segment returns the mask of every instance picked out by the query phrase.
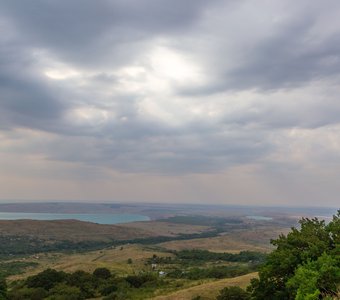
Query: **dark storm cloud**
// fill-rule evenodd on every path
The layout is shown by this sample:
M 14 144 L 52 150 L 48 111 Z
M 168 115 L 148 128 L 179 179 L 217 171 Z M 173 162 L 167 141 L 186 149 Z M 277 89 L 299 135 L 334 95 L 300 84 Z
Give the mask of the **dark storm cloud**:
M 234 131 L 223 134 L 217 134 L 209 130 L 200 133 L 194 132 L 173 132 L 166 135 L 162 132 L 152 132 L 146 133 L 145 127 L 138 129 L 131 126 L 128 133 L 123 137 L 111 136 L 104 139 L 93 137 L 88 138 L 80 137 L 65 138 L 66 143 L 56 142 L 56 147 L 49 151 L 50 159 L 77 162 L 86 162 L 91 165 L 99 165 L 126 172 L 144 172 L 172 174 L 213 172 L 227 166 L 230 167 L 239 164 L 251 163 L 269 153 L 273 146 L 263 140 L 264 133 L 248 131 L 240 131 L 237 135 Z M 135 130 L 135 136 L 130 135 Z
M 235 124 L 238 126 L 243 126 L 252 125 L 262 129 L 272 130 L 276 130 L 294 128 L 301 128 L 312 129 L 329 125 L 335 125 L 340 123 L 340 104 L 338 100 L 338 90 L 332 91 L 330 86 L 327 94 L 318 95 L 312 90 L 304 94 L 290 95 L 286 93 L 280 95 L 274 94 L 269 94 L 264 102 L 262 99 L 249 104 L 247 109 L 242 109 L 225 114 L 222 120 L 223 124 Z
M 72 62 L 85 65 L 97 63 L 108 64 L 120 64 L 134 56 L 135 52 L 143 50 L 145 40 L 158 35 L 162 36 L 176 32 L 194 24 L 202 11 L 209 4 L 204 0 L 191 0 L 183 2 L 175 1 L 171 2 L 163 0 L 143 0 L 138 2 L 129 0 L 101 1 L 82 0 L 66 1 L 47 1 L 39 0 L 25 5 L 20 1 L 13 1 L 2 1 L 2 9 L 4 14 L 14 22 L 16 28 L 21 32 L 23 40 L 28 44 L 47 49 L 55 55 Z M 217 1 L 210 1 L 210 5 Z
M 210 47 L 208 39 L 201 47 L 201 55 L 209 62 L 207 72 L 213 78 L 209 84 L 195 87 L 181 87 L 180 92 L 186 95 L 206 95 L 228 91 L 234 91 L 252 89 L 260 90 L 265 92 L 280 89 L 288 89 L 305 85 L 313 81 L 327 78 L 339 74 L 340 70 L 340 29 L 335 22 L 336 16 L 330 12 L 340 10 L 340 3 L 331 0 L 324 2 L 318 2 L 302 1 L 298 4 L 291 1 L 284 2 L 284 8 L 276 0 L 270 4 L 277 3 L 277 9 L 267 9 L 264 5 L 253 5 L 254 13 L 244 12 L 244 16 L 239 12 L 240 18 L 248 16 L 248 20 L 243 19 L 235 24 L 228 22 L 228 17 L 234 16 L 232 11 L 222 11 L 220 15 L 225 14 L 226 23 L 219 23 L 228 33 L 232 27 L 237 34 L 225 34 L 222 29 L 218 28 L 217 32 L 211 32 L 212 36 L 219 39 L 220 44 Z M 234 6 L 235 11 L 244 9 L 244 5 L 240 4 L 239 6 Z M 281 20 L 276 22 L 275 18 Z M 232 47 L 232 52 L 228 49 Z
M 48 82 L 36 74 L 33 67 L 34 61 L 30 60 L 20 48 L 16 45 L 1 45 L 0 52 L 0 112 L 1 116 L 0 121 L 0 126 L 4 128 L 9 128 L 13 126 L 24 126 L 37 128 L 39 129 L 48 128 L 50 123 L 57 121 L 61 117 L 65 107 L 58 97 L 54 95 L 55 91 L 53 88 L 49 87 Z
M 272 132 L 300 127 L 309 129 L 340 123 L 340 106 L 337 100 L 338 88 L 332 88 L 340 70 L 340 34 L 334 16 L 326 17 L 340 5 L 333 1 L 314 3 L 310 9 L 303 10 L 308 1 L 298 5 L 293 1 L 286 1 L 283 12 L 279 1 L 268 3 L 264 0 L 255 5 L 250 1 L 200 1 L 131 0 L 101 1 L 80 0 L 74 1 L 38 0 L 30 2 L 2 0 L 0 4 L 0 22 L 4 29 L 0 41 L 0 127 L 9 129 L 26 128 L 39 130 L 58 135 L 42 148 L 48 159 L 103 166 L 126 172 L 185 173 L 212 172 L 236 165 L 256 163 L 278 150 L 277 143 L 272 141 Z M 180 56 L 178 70 L 174 72 L 167 64 L 159 69 L 152 59 L 162 47 Z M 191 58 L 203 75 L 203 80 L 176 78 Z M 317 96 L 309 87 L 316 81 L 320 82 Z M 160 52 L 158 59 L 164 63 L 169 58 Z M 284 13 L 285 18 L 279 22 L 274 21 Z M 204 112 L 195 115 L 197 106 Z M 214 106 L 210 115 L 208 103 Z
M 253 89 L 274 90 L 299 86 L 313 80 L 322 79 L 339 73 L 340 69 L 340 32 L 329 37 L 320 43 L 312 44 L 304 39 L 313 24 L 309 21 L 302 24 L 294 24 L 297 26 L 291 26 L 279 35 L 272 38 L 259 45 L 248 54 L 245 62 L 233 70 L 224 74 L 226 81 L 225 89 Z
M 67 2 L 57 1 L 35 1 L 31 4 L 14 1 L 0 1 L 1 8 L 0 17 L 8 27 L 4 29 L 4 33 L 10 38 L 0 40 L 1 61 L 0 81 L 2 92 L 0 105 L 4 115 L 2 119 L 30 127 L 41 121 L 40 129 L 46 128 L 46 120 L 50 121 L 61 116 L 68 106 L 72 109 L 73 103 L 78 101 L 70 92 L 72 98 L 66 104 L 57 92 L 64 87 L 57 87 L 37 73 L 33 52 L 37 49 L 41 49 L 52 55 L 82 66 L 91 65 L 95 70 L 96 64 L 110 67 L 123 64 L 139 51 L 143 51 L 143 40 L 149 39 L 158 34 L 162 35 L 182 29 L 193 24 L 198 16 L 206 5 L 206 1 L 186 1 L 185 3 L 149 0 L 139 1 L 137 5 L 136 1 L 71 1 Z M 91 80 L 110 84 L 118 79 L 113 76 L 100 72 Z M 117 109 L 134 110 L 134 104 L 128 105 L 121 103 Z M 64 125 L 59 122 L 52 131 L 63 130 Z M 94 101 L 100 103 L 101 99 L 92 99 L 88 102 Z M 81 135 L 84 131 L 80 128 L 76 128 Z M 79 102 L 86 102 L 86 96 Z M 73 129 L 69 128 L 70 133 L 74 134 Z M 120 96 L 121 100 L 125 101 L 124 96 Z

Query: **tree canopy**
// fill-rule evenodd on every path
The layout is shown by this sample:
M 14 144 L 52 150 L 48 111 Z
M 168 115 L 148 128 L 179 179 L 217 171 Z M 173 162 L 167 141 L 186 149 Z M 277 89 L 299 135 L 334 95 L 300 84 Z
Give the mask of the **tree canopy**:
M 328 225 L 324 220 L 302 218 L 299 222 L 301 228 L 292 228 L 292 231 L 286 235 L 281 234 L 278 239 L 270 241 L 276 248 L 273 252 L 269 254 L 266 262 L 260 270 L 258 279 L 253 279 L 249 288 L 252 295 L 252 299 L 267 299 L 278 300 L 293 299 L 297 300 L 304 299 L 317 299 L 337 296 L 339 291 L 340 277 L 340 209 Z
M 232 286 L 230 287 L 226 287 L 219 292 L 221 293 L 217 296 L 216 300 L 249 300 L 251 295 L 241 288 L 237 286 Z
M 5 279 L 0 277 L 0 300 L 6 299 L 7 289 L 7 287 Z

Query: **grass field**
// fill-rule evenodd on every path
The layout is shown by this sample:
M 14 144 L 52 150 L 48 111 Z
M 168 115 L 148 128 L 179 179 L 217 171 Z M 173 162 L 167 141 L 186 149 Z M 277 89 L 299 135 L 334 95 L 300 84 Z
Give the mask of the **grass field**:
M 156 247 L 131 244 L 131 245 L 120 246 L 113 249 L 106 249 L 98 251 L 93 251 L 80 254 L 48 253 L 38 254 L 22 260 L 26 262 L 36 262 L 39 266 L 29 268 L 23 273 L 19 275 L 15 275 L 8 278 L 9 282 L 25 278 L 29 276 L 34 275 L 48 268 L 52 268 L 59 271 L 72 272 L 77 270 L 81 270 L 92 273 L 97 267 L 105 267 L 109 269 L 118 276 L 124 276 L 133 274 L 137 274 L 142 270 L 147 271 L 151 271 L 151 266 L 145 264 L 146 260 L 150 258 L 155 254 L 159 257 L 172 256 L 172 254 L 162 251 Z M 219 280 L 204 279 L 200 280 L 177 279 L 165 278 L 168 283 L 166 287 L 159 288 L 152 292 L 157 297 L 151 299 L 190 299 L 197 294 L 205 297 L 202 299 L 213 299 L 223 287 L 230 285 L 235 285 L 246 286 L 251 278 L 257 275 L 253 273 L 247 275 L 234 278 Z M 128 263 L 128 258 L 132 258 L 132 263 Z M 146 299 L 142 297 L 137 299 Z
M 207 226 L 196 225 L 186 224 L 178 224 L 169 222 L 153 221 L 146 222 L 135 222 L 123 224 L 119 225 L 126 228 L 142 230 L 150 235 L 157 236 L 176 236 L 180 234 L 188 234 L 201 233 L 207 231 L 211 229 L 211 227 Z
M 86 241 L 111 241 L 111 243 L 101 243 L 100 250 L 81 252 L 52 252 L 36 253 L 23 257 L 10 254 L 4 257 L 4 261 L 12 261 L 26 263 L 28 267 L 21 274 L 9 276 L 8 280 L 12 283 L 16 280 L 23 279 L 49 268 L 70 273 L 80 270 L 91 273 L 97 268 L 104 267 L 123 280 L 128 275 L 142 276 L 146 272 L 150 272 L 158 278 L 158 285 L 137 289 L 131 287 L 127 289 L 131 299 L 145 299 L 152 296 L 154 300 L 189 299 L 199 296 L 206 300 L 215 299 L 221 289 L 233 285 L 246 287 L 252 278 L 257 277 L 257 272 L 232 278 L 216 279 L 230 276 L 228 274 L 211 276 L 207 272 L 216 267 L 226 266 L 233 263 L 218 260 L 203 262 L 178 259 L 178 255 L 168 250 L 200 249 L 215 252 L 223 252 L 236 253 L 247 250 L 251 251 L 268 252 L 272 250 L 269 239 L 276 238 L 281 233 L 285 233 L 289 230 L 287 224 L 282 225 L 278 223 L 230 220 L 229 224 L 222 221 L 212 226 L 161 221 L 136 222 L 127 224 L 111 225 L 103 225 L 72 220 L 64 221 L 0 221 L 0 235 L 7 236 L 11 240 L 11 234 L 20 241 L 21 237 L 38 238 L 49 244 L 53 240 Z M 197 221 L 198 217 L 181 217 L 179 221 Z M 256 268 L 250 268 L 243 272 L 233 273 L 231 276 L 253 272 Z M 113 245 L 111 240 L 126 240 L 124 245 Z M 157 277 L 160 271 L 164 271 L 167 275 L 163 277 Z M 245 266 L 234 263 L 239 270 Z M 191 277 L 190 272 L 203 276 Z M 174 259 L 160 259 L 156 259 L 170 256 Z M 202 218 L 207 221 L 214 218 Z M 158 243 L 165 240 L 169 242 Z M 138 239 L 149 238 L 146 240 Z
M 284 232 L 289 229 L 263 227 L 263 228 L 256 227 L 253 229 L 227 232 L 215 237 L 171 241 L 152 246 L 134 244 L 130 244 L 81 253 L 70 254 L 68 253 L 50 253 L 34 254 L 21 260 L 25 262 L 35 262 L 39 265 L 33 268 L 29 268 L 22 274 L 10 277 L 9 279 L 13 280 L 26 277 L 37 273 L 47 268 L 51 268 L 68 272 L 79 270 L 91 272 L 98 267 L 106 267 L 118 275 L 126 275 L 143 270 L 147 270 L 151 266 L 145 266 L 146 259 L 151 257 L 155 254 L 160 257 L 165 256 L 172 256 L 167 250 L 199 249 L 217 252 L 228 252 L 235 253 L 246 250 L 267 252 L 272 249 L 269 240 L 278 236 L 282 232 Z M 79 233 L 82 237 L 84 234 L 84 227 L 89 231 L 89 235 L 94 235 L 96 229 L 101 230 L 98 234 L 111 234 L 112 229 L 116 236 L 126 232 L 135 235 L 139 232 L 143 232 L 146 236 L 161 235 L 176 235 L 182 233 L 195 233 L 209 230 L 209 227 L 196 225 L 176 224 L 156 221 L 131 223 L 126 226 L 119 232 L 120 226 L 109 226 L 73 221 L 69 222 L 57 221 L 49 221 L 47 227 L 39 228 L 39 222 L 31 221 L 29 230 L 34 233 L 39 235 L 48 234 L 51 230 L 57 238 L 62 238 L 59 234 L 65 235 L 69 234 L 69 238 L 73 238 Z M 13 229 L 18 233 L 24 234 L 26 230 L 24 224 L 28 223 L 18 221 L 19 226 Z M 7 222 L 2 223 L 6 225 L 0 227 L 3 232 L 7 227 Z M 132 264 L 128 264 L 128 259 L 132 260 Z M 61 225 L 60 229 L 57 225 Z
M 39 264 L 36 268 L 28 268 L 27 271 L 22 274 L 9 277 L 8 280 L 14 280 L 24 278 L 28 276 L 36 274 L 48 268 L 52 268 L 58 270 L 58 271 L 73 272 L 77 270 L 81 270 L 92 273 L 97 267 L 105 267 L 120 276 L 125 275 L 132 274 L 141 270 L 149 270 L 151 266 L 144 266 L 146 259 L 151 257 L 155 254 L 160 257 L 165 256 L 171 256 L 171 254 L 162 252 L 154 248 L 137 245 L 125 245 L 110 249 L 105 249 L 98 251 L 94 251 L 83 253 L 70 254 L 50 253 L 37 254 L 23 260 L 26 262 L 35 262 Z M 128 263 L 128 258 L 132 258 L 132 264 Z
M 251 273 L 246 275 L 209 282 L 203 283 L 196 286 L 183 289 L 177 291 L 166 295 L 162 295 L 151 298 L 154 300 L 191 300 L 193 297 L 200 296 L 202 297 L 202 300 L 210 300 L 215 299 L 221 289 L 228 286 L 239 286 L 244 288 L 249 284 L 251 279 L 257 277 L 257 273 Z
M 286 233 L 289 229 L 283 228 L 256 228 L 252 230 L 233 231 L 214 237 L 193 239 L 189 240 L 173 241 L 157 244 L 161 247 L 171 250 L 198 249 L 208 250 L 214 252 L 227 252 L 236 253 L 248 250 L 253 251 L 268 252 L 273 249 L 270 243 L 270 238 L 276 238 L 281 232 Z
M 112 239 L 119 240 L 123 240 L 146 237 L 152 236 L 153 235 L 137 227 L 133 228 L 125 227 L 117 225 L 106 225 L 74 220 L 60 220 L 48 221 L 26 220 L 14 220 L 8 221 L 4 220 L 0 220 L 0 236 L 18 236 L 33 237 L 45 240 L 66 240 L 75 242 L 84 241 L 111 241 Z

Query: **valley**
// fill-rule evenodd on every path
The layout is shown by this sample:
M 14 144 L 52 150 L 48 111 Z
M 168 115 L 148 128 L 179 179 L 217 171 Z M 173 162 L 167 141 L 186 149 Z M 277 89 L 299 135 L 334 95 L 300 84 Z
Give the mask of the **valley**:
M 122 224 L 100 224 L 75 220 L 0 220 L 0 273 L 6 277 L 10 291 L 21 294 L 20 283 L 35 277 L 49 269 L 70 276 L 79 276 L 80 272 L 89 278 L 92 287 L 90 292 L 83 294 L 82 299 L 107 299 L 194 299 L 215 299 L 222 288 L 235 285 L 244 288 L 249 284 L 251 279 L 257 277 L 257 271 L 267 256 L 274 248 L 269 241 L 289 232 L 291 227 L 297 224 L 296 212 L 292 213 L 286 212 L 271 214 L 269 210 L 254 211 L 250 208 L 224 212 L 220 210 L 216 212 L 214 208 L 202 213 L 202 207 L 189 208 L 178 206 L 176 212 L 166 213 L 165 208 L 157 207 L 157 218 L 154 210 L 151 221 L 134 222 Z M 115 297 L 103 294 L 91 278 L 97 269 L 104 269 L 111 274 L 111 284 L 117 288 L 110 293 Z M 139 206 L 139 211 L 134 207 L 134 213 L 145 213 L 146 207 Z M 124 281 L 129 279 L 146 282 L 136 285 Z M 266 215 L 264 218 L 249 218 L 248 215 L 256 215 Z M 72 210 L 75 205 L 71 205 L 69 211 L 80 213 Z

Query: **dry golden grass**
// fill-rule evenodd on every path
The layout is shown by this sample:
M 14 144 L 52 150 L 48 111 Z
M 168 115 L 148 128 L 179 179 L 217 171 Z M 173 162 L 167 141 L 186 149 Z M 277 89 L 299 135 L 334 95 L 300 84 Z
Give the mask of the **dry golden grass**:
M 206 238 L 201 238 L 189 240 L 171 241 L 158 244 L 163 248 L 171 250 L 200 249 L 216 252 L 224 252 L 237 253 L 241 251 L 251 251 L 270 252 L 273 248 L 270 244 L 270 238 L 277 238 L 279 234 L 283 232 L 285 233 L 290 229 L 274 228 L 257 228 L 252 230 L 243 230 L 227 233 L 216 237 Z
M 133 228 L 125 227 L 118 225 L 106 225 L 74 220 L 60 220 L 48 221 L 26 220 L 14 220 L 8 221 L 0 220 L 0 235 L 10 235 L 29 236 L 42 239 L 81 241 L 85 240 L 98 241 L 108 241 L 113 239 L 122 240 L 138 238 L 151 236 L 151 234 L 137 227 Z
M 164 256 L 172 256 L 168 253 L 160 252 L 151 248 L 135 245 L 125 245 L 125 246 L 104 250 L 73 254 L 62 254 L 58 253 L 40 254 L 25 260 L 28 261 L 34 261 L 39 263 L 39 267 L 29 269 L 23 274 L 9 277 L 10 280 L 14 280 L 24 278 L 28 276 L 36 274 L 48 268 L 52 268 L 60 271 L 71 272 L 78 270 L 83 270 L 87 272 L 92 272 L 99 267 L 106 267 L 118 275 L 127 275 L 143 269 L 149 270 L 150 266 L 145 266 L 144 264 L 147 258 L 150 258 L 154 254 L 161 257 Z M 132 258 L 132 264 L 128 264 L 128 259 Z
M 205 283 L 192 287 L 180 290 L 167 295 L 163 295 L 152 298 L 154 300 L 191 300 L 193 297 L 200 296 L 205 300 L 215 299 L 221 289 L 228 286 L 239 286 L 243 288 L 249 285 L 251 279 L 257 277 L 257 273 L 251 273 L 246 275 L 209 282 Z
M 251 229 L 231 232 L 231 233 L 227 235 L 234 240 L 243 241 L 253 245 L 269 246 L 270 244 L 270 240 L 272 239 L 276 239 L 281 233 L 286 234 L 291 231 L 291 229 L 287 227 L 276 227 L 266 226 L 262 226 L 260 227 L 255 227 Z
M 224 252 L 237 253 L 241 251 L 249 250 L 254 251 L 261 251 L 265 252 L 270 250 L 270 246 L 257 246 L 252 244 L 237 240 L 233 239 L 228 236 L 217 236 L 219 237 L 203 238 L 180 241 L 172 241 L 159 244 L 162 247 L 171 250 L 178 250 L 176 251 L 187 249 L 198 249 L 207 250 L 215 252 Z
M 204 232 L 210 229 L 210 227 L 197 225 L 181 224 L 167 222 L 151 221 L 145 222 L 137 222 L 122 224 L 120 226 L 128 228 L 135 228 L 140 229 L 146 232 L 151 235 L 158 236 L 176 236 L 179 234 L 188 234 L 199 233 Z

